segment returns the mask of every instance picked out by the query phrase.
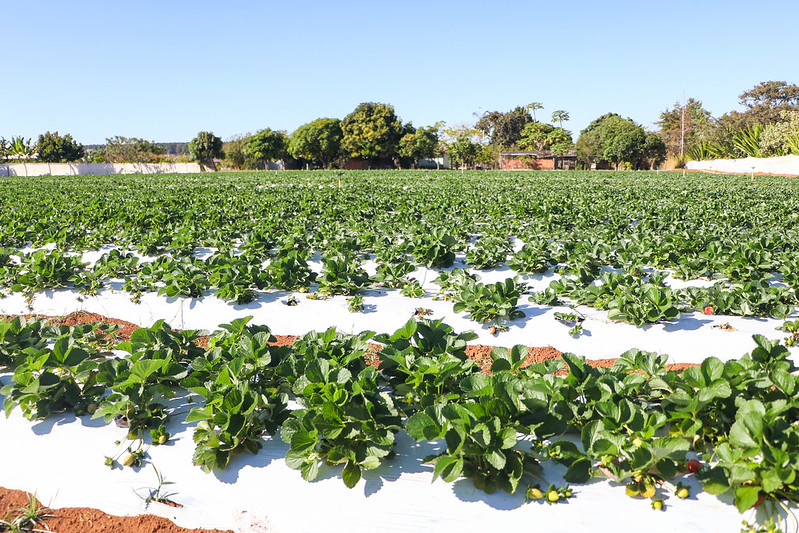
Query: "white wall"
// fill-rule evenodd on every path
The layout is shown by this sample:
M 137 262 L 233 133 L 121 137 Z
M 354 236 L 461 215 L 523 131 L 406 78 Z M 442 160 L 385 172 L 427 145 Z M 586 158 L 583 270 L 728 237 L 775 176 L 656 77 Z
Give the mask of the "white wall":
M 685 167 L 689 170 L 696 170 L 739 174 L 760 173 L 764 173 L 780 175 L 799 175 L 799 156 L 793 155 L 779 157 L 763 158 L 727 159 L 696 161 L 688 161 Z
M 201 169 L 198 163 L 15 163 L 13 164 L 0 164 L 0 177 L 7 176 L 53 176 L 86 175 L 132 174 L 183 173 L 200 173 Z

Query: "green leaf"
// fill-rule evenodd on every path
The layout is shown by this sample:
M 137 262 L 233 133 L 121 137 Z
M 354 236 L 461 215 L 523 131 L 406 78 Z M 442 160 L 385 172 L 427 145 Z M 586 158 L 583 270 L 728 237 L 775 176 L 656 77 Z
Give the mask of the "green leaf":
M 358 482 L 361 478 L 362 475 L 361 468 L 359 465 L 349 460 L 345 466 L 342 473 L 342 478 L 345 485 L 349 488 L 353 488 Z
M 406 432 L 417 441 L 427 440 L 432 441 L 439 440 L 442 436 L 442 429 L 426 412 L 418 412 L 408 418 L 406 425 Z
M 463 461 L 460 456 L 442 455 L 436 459 L 433 474 L 433 481 L 439 477 L 440 477 L 447 482 L 453 482 L 462 475 L 463 467 Z
M 488 462 L 498 470 L 502 470 L 505 466 L 506 462 L 506 458 L 505 454 L 501 451 L 497 449 L 491 449 L 486 452 L 485 457 Z
M 734 496 L 735 504 L 739 511 L 742 513 L 751 508 L 756 504 L 759 496 L 760 488 L 759 486 L 754 486 L 748 485 L 746 486 L 737 486 L 734 490 Z
M 566 473 L 564 475 L 564 480 L 570 483 L 587 483 L 591 478 L 591 461 L 585 457 L 580 457 L 573 461 L 569 466 Z
M 318 477 L 319 473 L 319 466 L 316 460 L 310 460 L 303 463 L 300 468 L 303 479 L 307 481 L 314 481 Z

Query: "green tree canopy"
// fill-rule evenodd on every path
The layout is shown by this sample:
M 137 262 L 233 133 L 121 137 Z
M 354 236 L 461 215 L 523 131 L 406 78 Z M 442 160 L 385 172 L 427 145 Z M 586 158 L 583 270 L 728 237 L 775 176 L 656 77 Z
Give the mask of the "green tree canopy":
M 565 129 L 541 122 L 529 122 L 523 129 L 521 138 L 517 145 L 524 150 L 548 150 L 552 152 L 556 155 L 562 155 L 572 149 L 574 145 L 572 139 L 571 133 Z
M 763 125 L 781 121 L 780 111 L 799 111 L 799 86 L 782 81 L 769 81 L 760 83 L 753 88 L 739 95 L 740 103 L 747 108 L 745 114 L 749 115 L 754 121 Z
M 71 162 L 79 160 L 84 156 L 84 150 L 83 146 L 74 141 L 70 134 L 60 136 L 57 132 L 51 133 L 49 131 L 39 136 L 37 146 L 38 160 L 42 162 L 58 163 L 59 162 Z
M 330 167 L 335 160 L 341 155 L 341 147 L 343 136 L 341 125 L 341 120 L 333 118 L 320 118 L 301 126 L 292 134 L 288 147 L 288 152 L 293 158 L 310 160 L 324 167 Z
M 562 123 L 565 121 L 569 121 L 570 117 L 568 112 L 564 110 L 557 110 L 552 113 L 552 122 L 558 122 L 558 126 L 562 128 Z
M 643 150 L 643 154 L 649 164 L 649 168 L 652 169 L 660 165 L 665 159 L 668 151 L 667 146 L 659 134 L 654 132 L 647 132 Z
M 26 139 L 21 136 L 12 136 L 11 140 L 5 142 L 4 156 L 17 162 L 24 161 L 31 161 L 36 153 L 36 147 L 30 138 Z
M 522 137 L 522 132 L 526 124 L 534 122 L 527 108 L 523 107 L 518 107 L 506 113 L 502 113 L 495 111 L 484 114 L 477 123 L 475 127 L 478 130 L 489 136 L 490 142 L 504 148 L 514 148 Z
M 224 156 L 223 165 L 226 167 L 238 170 L 243 169 L 256 169 L 259 163 L 258 161 L 248 155 L 245 150 L 247 142 L 252 135 L 248 133 L 244 134 L 235 135 L 228 139 L 223 145 Z
M 244 149 L 245 155 L 251 158 L 265 169 L 269 161 L 279 159 L 285 155 L 288 145 L 288 138 L 285 133 L 278 131 L 273 131 L 269 127 L 258 132 L 247 139 Z
M 341 123 L 341 128 L 343 133 L 342 146 L 344 153 L 350 157 L 371 160 L 379 158 L 396 158 L 399 154 L 399 146 L 400 140 L 405 132 L 402 123 L 395 113 L 393 106 L 387 104 L 366 102 L 357 106 L 355 110 L 344 118 Z
M 660 120 L 656 122 L 660 129 L 660 133 L 669 153 L 678 156 L 685 153 L 698 143 L 706 140 L 712 135 L 713 125 L 711 113 L 704 108 L 701 101 L 690 98 L 684 105 L 679 102 L 675 103 L 672 109 L 667 110 L 660 114 Z
M 199 132 L 197 136 L 190 142 L 188 147 L 191 160 L 198 161 L 202 168 L 210 168 L 216 172 L 216 166 L 214 162 L 214 158 L 220 158 L 224 157 L 223 144 L 222 140 L 211 132 Z
M 413 158 L 417 164 L 420 159 L 429 158 L 434 157 L 439 142 L 438 127 L 436 126 L 418 128 L 412 133 L 407 133 L 401 138 L 399 154 L 404 157 Z
M 127 162 L 134 163 L 153 163 L 158 161 L 164 152 L 164 148 L 152 142 L 137 138 L 129 138 L 122 136 L 115 136 L 106 140 L 106 145 L 91 153 L 92 162 L 121 163 Z
M 613 163 L 617 170 L 624 161 L 630 163 L 634 168 L 643 164 L 646 157 L 646 145 L 647 135 L 643 128 L 630 119 L 626 119 L 614 113 L 608 113 L 591 122 L 586 129 L 582 131 L 577 143 L 578 160 L 585 164 L 604 161 Z

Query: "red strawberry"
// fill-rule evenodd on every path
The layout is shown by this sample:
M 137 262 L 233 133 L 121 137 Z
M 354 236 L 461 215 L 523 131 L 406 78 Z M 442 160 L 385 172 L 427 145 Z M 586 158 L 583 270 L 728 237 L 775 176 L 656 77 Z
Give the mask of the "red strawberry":
M 702 466 L 701 462 L 696 459 L 692 459 L 687 462 L 687 466 L 688 470 L 692 473 L 695 473 L 699 472 Z
M 704 307 L 704 314 L 709 315 L 713 315 L 714 313 L 714 308 L 711 306 L 708 306 Z

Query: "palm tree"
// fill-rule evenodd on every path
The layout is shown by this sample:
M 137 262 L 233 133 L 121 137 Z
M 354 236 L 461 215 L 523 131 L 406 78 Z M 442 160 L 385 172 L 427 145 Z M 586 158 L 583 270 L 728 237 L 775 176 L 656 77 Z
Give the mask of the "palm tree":
M 32 144 L 31 139 L 26 139 L 20 136 L 21 137 L 12 137 L 10 143 L 8 143 L 8 157 L 20 161 L 26 162 L 33 158 L 36 152 L 36 148 L 34 144 Z
M 564 110 L 557 110 L 552 113 L 552 120 L 558 122 L 561 129 L 562 127 L 562 121 L 568 121 L 570 117 L 568 112 Z
M 538 110 L 543 109 L 543 107 L 542 103 L 538 102 L 532 102 L 526 106 L 527 110 L 532 112 L 533 116 L 533 122 L 537 122 L 536 121 L 535 111 Z

